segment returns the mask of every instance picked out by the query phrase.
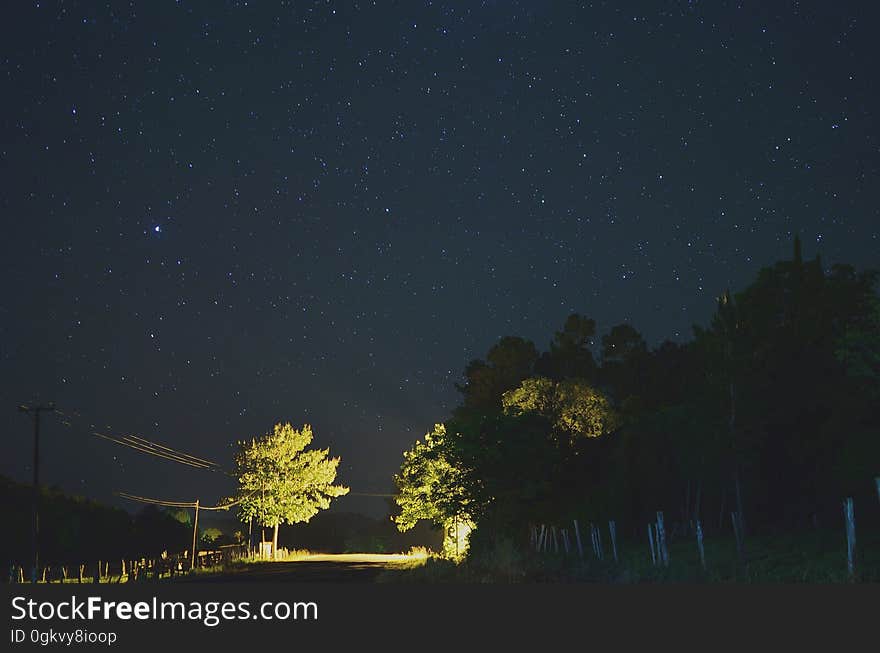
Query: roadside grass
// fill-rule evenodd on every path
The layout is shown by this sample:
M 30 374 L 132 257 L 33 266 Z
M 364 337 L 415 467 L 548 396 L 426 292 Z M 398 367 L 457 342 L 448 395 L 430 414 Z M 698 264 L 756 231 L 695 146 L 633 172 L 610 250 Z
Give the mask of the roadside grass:
M 223 565 L 199 568 L 180 577 L 181 578 L 204 575 L 237 573 L 254 570 L 280 562 L 291 562 L 302 561 L 328 554 L 302 549 L 289 550 L 281 548 L 274 559 L 267 560 L 258 556 L 251 556 L 243 557 Z M 396 554 L 389 554 L 383 562 L 390 568 L 402 571 L 407 571 L 415 569 L 423 565 L 432 557 L 436 555 L 425 547 L 412 547 L 408 552 Z M 358 554 L 341 554 L 345 555 L 360 555 Z M 368 556 L 373 554 L 363 554 Z
M 619 560 L 615 563 L 607 544 L 603 560 L 597 560 L 591 549 L 586 549 L 582 560 L 574 550 L 567 556 L 561 554 L 515 553 L 506 545 L 494 556 L 485 555 L 480 559 L 467 559 L 459 564 L 435 556 L 425 559 L 424 564 L 410 568 L 385 570 L 378 578 L 379 582 L 455 583 L 578 582 L 628 584 L 645 583 L 820 583 L 880 582 L 880 532 L 863 533 L 858 543 L 856 575 L 850 580 L 846 565 L 846 544 L 844 535 L 837 531 L 815 531 L 807 533 L 747 537 L 745 565 L 739 563 L 733 538 L 705 538 L 706 570 L 702 568 L 695 538 L 677 538 L 669 542 L 669 567 L 653 565 L 646 537 L 644 543 L 622 542 L 618 550 Z
M 288 562 L 302 559 L 314 554 L 309 549 L 289 549 L 282 547 L 278 549 L 274 558 L 269 560 L 258 555 L 250 556 L 243 556 L 237 560 L 246 565 L 257 564 L 269 562 Z

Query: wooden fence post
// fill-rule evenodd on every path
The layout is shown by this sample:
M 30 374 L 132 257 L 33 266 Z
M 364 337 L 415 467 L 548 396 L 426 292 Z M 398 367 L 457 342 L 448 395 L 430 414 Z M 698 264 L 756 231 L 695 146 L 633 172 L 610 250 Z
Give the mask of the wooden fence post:
M 658 548 L 660 553 L 660 557 L 664 566 L 668 567 L 669 559 L 662 511 L 658 511 L 657 514 L 657 529 L 656 529 L 658 541 Z
M 847 553 L 847 567 L 850 578 L 855 577 L 855 572 L 856 562 L 855 558 L 856 554 L 855 550 L 856 542 L 855 528 L 854 507 L 853 500 L 850 496 L 843 503 L 844 512 L 846 523 Z
M 703 537 L 703 533 L 700 520 L 696 520 L 696 535 L 698 548 L 700 557 L 701 565 L 704 571 L 706 570 L 706 564 L 705 559 Z
M 611 543 L 614 562 L 617 563 L 618 559 L 616 544 L 616 525 L 614 519 L 609 522 L 609 527 Z
M 573 520 L 574 524 L 575 533 L 578 550 L 580 556 L 583 560 L 583 552 L 582 543 L 577 520 Z

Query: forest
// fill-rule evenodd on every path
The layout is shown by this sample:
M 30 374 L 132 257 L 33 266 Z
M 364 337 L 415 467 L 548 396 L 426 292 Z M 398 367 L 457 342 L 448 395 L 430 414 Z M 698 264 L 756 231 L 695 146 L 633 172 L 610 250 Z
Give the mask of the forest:
M 85 563 L 92 564 L 99 560 L 154 558 L 166 551 L 174 553 L 187 550 L 192 544 L 192 528 L 182 517 L 152 506 L 146 506 L 134 514 L 83 497 L 67 495 L 61 489 L 41 487 L 39 503 L 40 513 L 40 565 L 73 565 Z M 30 536 L 32 525 L 33 489 L 31 485 L 17 483 L 5 477 L 0 477 L 0 500 L 5 508 L 4 532 L 8 535 L 0 539 L 0 559 L 10 565 L 22 565 L 31 560 L 32 552 Z
M 696 327 L 687 342 L 665 341 L 651 348 L 631 324 L 618 324 L 599 337 L 594 320 L 579 314 L 570 315 L 544 351 L 519 336 L 504 337 L 480 360 L 470 361 L 464 372 L 460 403 L 451 416 L 406 452 L 398 475 L 397 524 L 403 530 L 424 519 L 448 526 L 455 519 L 470 521 L 476 528 L 470 536 L 471 554 L 479 556 L 505 546 L 527 551 L 536 525 L 615 521 L 622 534 L 637 538 L 662 509 L 670 533 L 692 533 L 698 521 L 706 533 L 729 533 L 737 521 L 743 533 L 774 534 L 832 527 L 843 533 L 842 499 L 853 497 L 863 526 L 880 523 L 880 417 L 880 302 L 876 291 L 877 273 L 839 264 L 826 269 L 819 257 L 803 261 L 800 242 L 795 238 L 792 258 L 761 269 L 756 278 L 740 292 L 721 292 L 710 324 Z

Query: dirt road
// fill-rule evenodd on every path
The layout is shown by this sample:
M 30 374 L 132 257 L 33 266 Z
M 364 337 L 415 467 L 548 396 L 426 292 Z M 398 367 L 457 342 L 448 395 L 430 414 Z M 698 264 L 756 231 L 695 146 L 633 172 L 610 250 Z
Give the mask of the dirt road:
M 408 556 L 400 554 L 317 554 L 286 562 L 270 562 L 247 565 L 242 569 L 227 573 L 207 574 L 181 578 L 179 582 L 270 582 L 274 583 L 295 582 L 326 582 L 365 583 L 374 582 L 377 576 L 385 569 L 398 568 L 412 559 Z

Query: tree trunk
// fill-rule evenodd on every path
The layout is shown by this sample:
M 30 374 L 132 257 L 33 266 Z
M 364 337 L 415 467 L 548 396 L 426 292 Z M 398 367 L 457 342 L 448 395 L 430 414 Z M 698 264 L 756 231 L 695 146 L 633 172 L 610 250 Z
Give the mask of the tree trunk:
M 686 486 L 682 515 L 682 520 L 685 532 L 689 531 L 690 525 L 689 526 L 690 518 L 691 494 L 691 481 L 688 479 Z
M 279 524 L 274 525 L 273 538 L 272 543 L 273 541 L 272 551 L 273 559 L 277 559 L 277 550 L 278 540 Z
M 735 432 L 736 408 L 736 397 L 734 384 L 731 380 L 729 387 L 730 408 L 729 425 L 729 430 L 733 456 L 733 475 L 736 507 L 739 519 L 739 525 L 742 537 L 745 538 L 745 524 L 739 470 L 739 463 L 738 450 Z
M 738 465 L 734 472 L 734 479 L 737 509 L 739 517 L 739 525 L 743 539 L 745 536 L 745 525 L 740 485 L 739 472 Z

